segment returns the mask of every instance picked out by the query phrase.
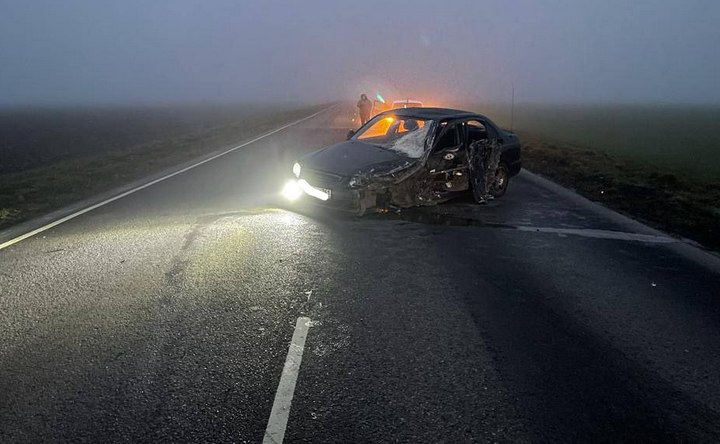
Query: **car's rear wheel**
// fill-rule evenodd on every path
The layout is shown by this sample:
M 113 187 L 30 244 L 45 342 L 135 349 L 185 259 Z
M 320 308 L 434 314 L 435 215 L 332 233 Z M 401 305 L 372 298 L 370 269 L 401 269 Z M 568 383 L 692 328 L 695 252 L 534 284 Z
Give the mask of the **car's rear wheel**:
M 497 198 L 502 197 L 506 193 L 508 186 L 510 178 L 509 170 L 508 166 L 504 163 L 500 163 L 497 170 L 496 169 L 495 180 L 491 187 L 490 192 L 493 196 Z

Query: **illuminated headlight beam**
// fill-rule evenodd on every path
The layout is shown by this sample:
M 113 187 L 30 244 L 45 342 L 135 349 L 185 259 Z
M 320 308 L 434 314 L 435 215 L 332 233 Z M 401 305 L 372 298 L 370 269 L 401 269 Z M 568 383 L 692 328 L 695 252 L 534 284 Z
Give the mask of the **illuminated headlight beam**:
M 329 194 L 311 186 L 308 182 L 301 178 L 297 183 L 302 190 L 307 194 L 318 199 L 325 201 L 329 199 Z
M 299 185 L 297 181 L 293 180 L 287 182 L 283 188 L 282 193 L 283 197 L 291 201 L 294 201 L 300 198 L 303 192 Z

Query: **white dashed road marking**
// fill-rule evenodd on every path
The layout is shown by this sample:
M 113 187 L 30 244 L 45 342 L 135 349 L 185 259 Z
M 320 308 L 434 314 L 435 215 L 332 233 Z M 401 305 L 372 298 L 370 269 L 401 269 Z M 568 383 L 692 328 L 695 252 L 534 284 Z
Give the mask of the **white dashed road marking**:
M 297 321 L 274 401 L 262 444 L 281 444 L 283 441 L 298 375 L 302 359 L 303 351 L 309 328 L 311 324 L 311 320 L 306 317 L 299 317 Z

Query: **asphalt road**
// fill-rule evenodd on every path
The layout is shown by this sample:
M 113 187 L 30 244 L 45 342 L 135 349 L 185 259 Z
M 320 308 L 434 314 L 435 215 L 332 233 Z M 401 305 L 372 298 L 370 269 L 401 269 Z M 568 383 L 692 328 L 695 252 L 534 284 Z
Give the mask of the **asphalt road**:
M 524 173 L 512 181 L 507 196 L 481 208 L 464 199 L 432 208 L 358 219 L 307 208 L 297 212 L 279 208 L 277 194 L 296 156 L 342 138 L 348 126 L 346 109 L 338 108 L 88 213 L 0 251 L 0 442 L 262 442 L 298 317 L 311 318 L 283 442 L 693 442 L 720 441 L 720 277 L 717 270 L 696 263 L 661 236 L 628 230 L 627 225 Z

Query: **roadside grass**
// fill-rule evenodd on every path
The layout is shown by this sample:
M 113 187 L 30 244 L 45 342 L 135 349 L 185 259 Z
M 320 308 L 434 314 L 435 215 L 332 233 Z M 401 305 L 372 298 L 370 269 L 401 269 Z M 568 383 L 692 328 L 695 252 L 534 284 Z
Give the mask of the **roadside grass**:
M 519 132 L 523 145 L 523 166 L 589 198 L 662 230 L 684 236 L 714 250 L 720 250 L 720 180 L 698 180 L 688 175 L 648 165 L 624 156 L 612 155 L 601 151 L 547 141 L 543 138 Z
M 205 126 L 200 129 L 148 142 L 60 161 L 49 165 L 18 172 L 0 175 L 0 229 L 22 222 L 142 178 L 225 147 L 229 147 L 320 110 L 327 105 L 320 105 L 306 108 L 280 110 L 268 115 L 215 126 Z
M 7 208 L 0 208 L 0 222 L 4 220 L 11 220 L 15 217 L 17 210 L 15 210 Z

